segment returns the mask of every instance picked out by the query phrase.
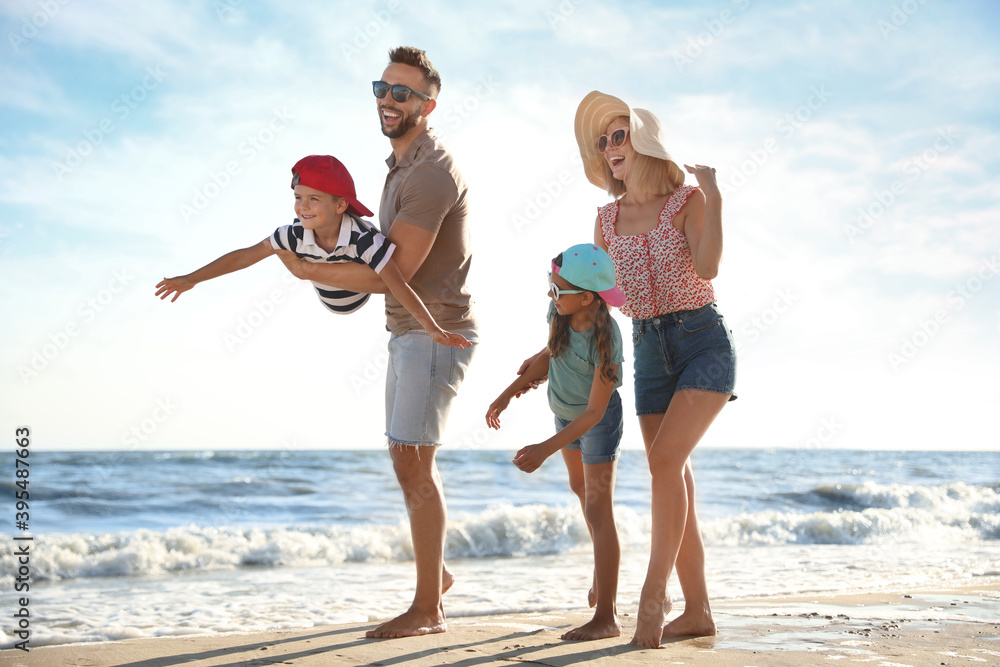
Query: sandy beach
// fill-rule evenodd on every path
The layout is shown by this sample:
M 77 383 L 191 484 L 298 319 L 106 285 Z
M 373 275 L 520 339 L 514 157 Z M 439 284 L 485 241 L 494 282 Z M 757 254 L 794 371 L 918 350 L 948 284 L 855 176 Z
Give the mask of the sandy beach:
M 987 576 L 975 585 L 960 588 L 881 591 L 874 593 L 726 600 L 714 604 L 719 635 L 708 638 L 689 638 L 671 641 L 658 650 L 635 649 L 627 644 L 634 626 L 633 610 L 625 609 L 623 637 L 590 642 L 569 642 L 558 639 L 562 632 L 589 619 L 589 615 L 531 613 L 450 619 L 448 633 L 395 640 L 368 640 L 363 633 L 376 624 L 354 624 L 259 633 L 159 638 L 39 647 L 27 653 L 15 650 L 0 651 L 0 664 L 15 666 L 147 666 L 152 667 L 230 665 L 495 665 L 521 662 L 553 666 L 583 663 L 598 665 L 654 664 L 771 665 L 807 665 L 824 663 L 890 665 L 987 665 L 1000 663 L 1000 576 Z

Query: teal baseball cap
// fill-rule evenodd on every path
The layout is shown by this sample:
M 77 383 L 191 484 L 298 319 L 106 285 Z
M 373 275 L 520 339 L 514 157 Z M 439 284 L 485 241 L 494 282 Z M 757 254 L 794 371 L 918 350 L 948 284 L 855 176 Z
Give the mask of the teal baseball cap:
M 614 263 L 606 251 L 593 244 L 579 244 L 571 247 L 562 253 L 562 267 L 553 264 L 552 270 L 573 285 L 596 293 L 611 306 L 621 307 L 626 301 L 626 296 L 616 285 L 616 275 Z

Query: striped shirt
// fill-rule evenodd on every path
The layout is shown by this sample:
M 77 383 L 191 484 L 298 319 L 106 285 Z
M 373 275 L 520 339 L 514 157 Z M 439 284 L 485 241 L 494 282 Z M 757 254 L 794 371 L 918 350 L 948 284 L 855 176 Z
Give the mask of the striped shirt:
M 316 243 L 313 230 L 304 228 L 297 217 L 292 224 L 277 228 L 270 238 L 273 249 L 290 250 L 300 258 L 314 263 L 335 263 L 354 262 L 368 265 L 377 273 L 381 272 L 391 257 L 395 247 L 378 229 L 368 222 L 348 213 L 344 213 L 337 245 L 332 252 L 327 252 Z M 337 314 L 349 314 L 361 308 L 369 299 L 370 294 L 350 291 L 311 281 L 322 303 L 331 311 Z

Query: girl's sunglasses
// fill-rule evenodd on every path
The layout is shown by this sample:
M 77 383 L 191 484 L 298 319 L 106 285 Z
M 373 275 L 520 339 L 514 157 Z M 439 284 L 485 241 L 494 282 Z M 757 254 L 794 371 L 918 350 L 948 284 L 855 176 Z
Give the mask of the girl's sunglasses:
M 582 294 L 587 292 L 589 290 L 580 290 L 560 289 L 551 279 L 551 271 L 548 275 L 549 279 L 549 287 L 553 300 L 559 300 L 560 296 L 567 294 Z
M 604 153 L 608 147 L 617 148 L 623 144 L 628 133 L 628 128 L 623 128 L 613 132 L 609 135 L 603 135 L 598 138 L 598 148 L 600 153 Z
M 391 89 L 392 98 L 397 102 L 402 103 L 406 102 L 411 93 L 420 99 L 425 101 L 430 99 L 430 97 L 406 86 L 400 85 L 391 85 L 383 81 L 372 81 L 374 96 L 379 99 L 384 99 Z

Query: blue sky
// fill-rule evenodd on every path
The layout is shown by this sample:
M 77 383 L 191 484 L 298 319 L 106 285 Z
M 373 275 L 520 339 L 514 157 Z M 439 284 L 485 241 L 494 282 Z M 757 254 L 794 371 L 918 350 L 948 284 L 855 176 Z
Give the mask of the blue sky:
M 376 208 L 390 146 L 379 130 L 369 82 L 380 77 L 389 47 L 408 43 L 425 49 L 442 74 L 443 88 L 432 121 L 454 153 L 470 185 L 475 214 L 473 285 L 484 338 L 448 429 L 451 447 L 516 448 L 546 438 L 553 427 L 541 391 L 511 407 L 500 433 L 486 431 L 482 415 L 525 356 L 544 345 L 545 272 L 550 256 L 591 237 L 595 209 L 608 198 L 584 179 L 571 127 L 576 106 L 591 89 L 612 93 L 661 117 L 677 161 L 715 165 L 724 188 L 725 257 L 715 290 L 740 348 L 738 394 L 705 439 L 708 446 L 999 449 L 1000 437 L 992 420 L 1000 355 L 1000 229 L 998 223 L 1000 11 L 994 2 L 734 1 L 689 3 L 515 1 L 470 8 L 444 2 L 300 3 L 295 5 L 241 0 L 143 2 L 6 1 L 0 8 L 0 303 L 6 324 L 0 332 L 0 408 L 6 428 L 31 425 L 39 448 L 312 448 L 381 446 L 386 332 L 378 299 L 350 317 L 334 317 L 275 260 L 199 286 L 171 304 L 152 297 L 159 279 L 191 271 L 229 250 L 253 244 L 292 219 L 289 167 L 308 153 L 334 153 L 352 170 L 362 202 Z M 624 443 L 642 446 L 634 421 Z

